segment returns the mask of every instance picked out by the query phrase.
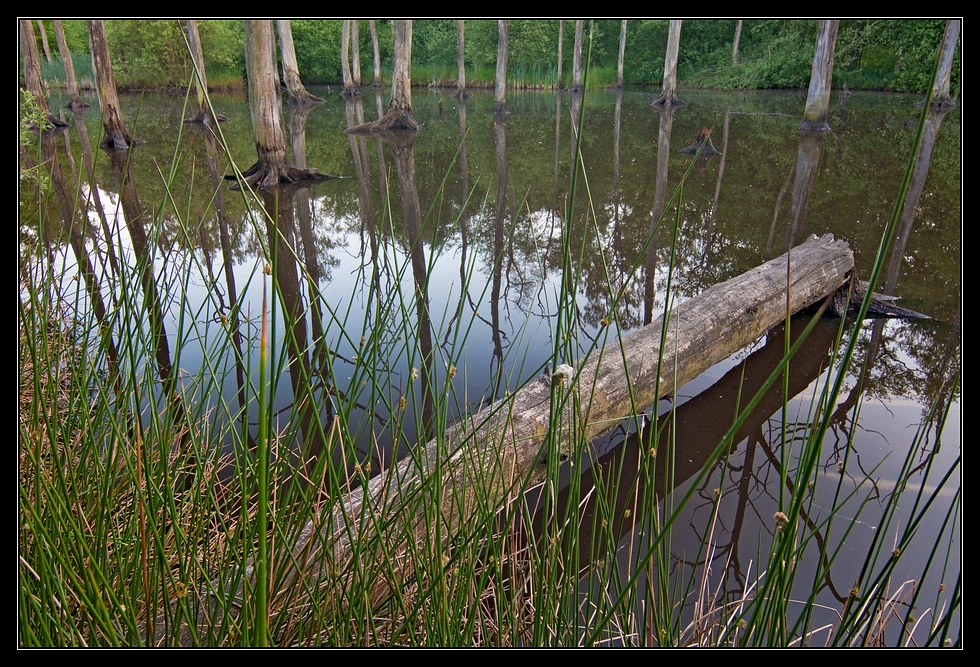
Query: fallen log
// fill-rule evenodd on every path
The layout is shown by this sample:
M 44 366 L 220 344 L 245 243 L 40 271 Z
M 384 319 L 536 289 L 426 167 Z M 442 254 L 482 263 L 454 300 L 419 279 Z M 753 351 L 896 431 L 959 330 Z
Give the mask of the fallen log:
M 337 578 L 371 577 L 370 602 L 379 601 L 413 583 L 413 558 L 420 553 L 434 553 L 424 543 L 449 543 L 461 528 L 503 506 L 527 487 L 528 481 L 542 476 L 546 468 L 540 465 L 543 449 L 560 456 L 570 454 L 574 443 L 595 438 L 632 419 L 640 419 L 650 406 L 714 365 L 755 341 L 783 319 L 836 293 L 851 277 L 855 261 L 847 243 L 829 236 L 812 237 L 792 251 L 687 300 L 664 317 L 581 359 L 568 361 L 568 369 L 534 379 L 512 395 L 455 424 L 446 433 L 344 497 L 298 535 L 272 600 L 274 610 L 278 595 L 294 597 L 297 581 L 307 590 L 325 586 L 337 591 L 351 590 Z M 208 596 L 241 596 L 218 583 L 201 600 L 200 624 L 214 617 L 220 607 Z M 340 611 L 345 601 L 335 600 Z
M 573 364 L 572 378 L 540 378 L 479 414 L 469 416 L 414 455 L 352 492 L 334 509 L 332 519 L 321 527 L 307 526 L 294 553 L 328 553 L 335 572 L 346 567 L 353 541 L 364 539 L 364 525 L 385 527 L 383 540 L 392 551 L 410 539 L 419 539 L 417 517 L 410 510 L 435 501 L 443 507 L 442 535 L 452 536 L 460 524 L 468 521 L 474 508 L 499 507 L 533 475 L 547 440 L 568 454 L 573 436 L 592 440 L 645 410 L 658 400 L 757 339 L 786 316 L 787 309 L 792 314 L 836 292 L 847 280 L 853 268 L 853 255 L 846 243 L 829 236 L 813 237 L 787 254 L 708 290 L 676 307 L 668 317 L 662 365 L 658 368 L 662 318 Z M 434 486 L 424 481 L 434 474 L 442 475 L 441 499 L 418 491 Z M 308 560 L 304 567 L 314 572 L 321 568 Z M 579 393 L 580 402 L 568 400 L 573 390 Z M 310 541 L 321 543 L 310 550 Z

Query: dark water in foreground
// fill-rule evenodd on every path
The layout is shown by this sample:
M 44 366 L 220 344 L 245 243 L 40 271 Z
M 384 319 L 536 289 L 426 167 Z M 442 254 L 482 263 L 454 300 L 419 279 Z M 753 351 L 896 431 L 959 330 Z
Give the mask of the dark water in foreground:
M 449 375 L 456 394 L 449 415 L 491 402 L 540 373 L 555 356 L 562 271 L 562 229 L 569 229 L 577 273 L 575 326 L 582 351 L 607 321 L 627 332 L 660 315 L 668 298 L 675 304 L 784 252 L 811 234 L 831 233 L 851 244 L 860 278 L 868 278 L 910 157 L 921 111 L 910 96 L 858 92 L 832 109 L 829 135 L 804 138 L 797 132 L 804 92 L 686 93 L 686 107 L 661 116 L 647 92 L 587 93 L 581 129 L 581 171 L 570 196 L 579 100 L 562 93 L 512 94 L 509 115 L 494 122 L 492 98 L 476 93 L 463 104 L 445 93 L 413 92 L 416 119 L 425 127 L 414 140 L 411 165 L 383 141 L 350 138 L 342 130 L 358 120 L 376 118 L 379 102 L 371 92 L 354 107 L 326 91 L 316 91 L 328 101 L 305 115 L 286 113 L 294 162 L 342 177 L 301 192 L 279 212 L 281 224 L 293 224 L 295 255 L 273 262 L 284 289 L 279 308 L 308 314 L 288 332 L 277 319 L 276 339 L 293 338 L 315 366 L 320 343 L 332 354 L 332 392 L 314 419 L 327 420 L 349 400 L 350 429 L 365 462 L 377 471 L 425 437 L 426 392 L 412 389 L 428 348 L 438 361 L 421 373 L 441 386 Z M 874 508 L 892 493 L 910 448 L 923 469 L 911 483 L 933 486 L 960 454 L 961 190 L 960 111 L 927 122 L 928 155 L 922 152 L 896 238 L 887 250 L 879 288 L 932 320 L 867 320 L 818 461 L 822 477 L 806 519 L 822 525 L 839 489 L 854 502 L 839 504 L 821 540 L 845 548 L 828 572 L 808 562 L 799 578 L 836 609 L 847 599 L 878 526 Z M 678 391 L 665 422 L 679 452 L 671 486 L 694 497 L 677 521 L 669 548 L 677 573 L 711 567 L 719 599 L 734 600 L 764 569 L 767 543 L 793 467 L 793 433 L 812 419 L 814 397 L 824 387 L 838 322 L 827 319 L 816 331 L 790 372 L 786 409 L 779 393 L 767 395 L 733 438 L 732 454 L 699 480 L 695 476 L 733 420 L 733 405 L 765 380 L 783 352 L 782 327 Z M 166 206 L 160 171 L 179 159 L 171 187 L 178 209 L 198 232 L 187 236 L 168 214 L 155 232 L 159 279 L 192 256 L 200 270 L 182 285 L 168 284 L 185 296 L 183 311 L 172 303 L 166 311 L 173 363 L 192 377 L 201 368 L 209 342 L 186 334 L 186 318 L 218 328 L 225 313 L 212 297 L 235 283 L 245 313 L 259 309 L 258 281 L 249 281 L 256 265 L 267 261 L 260 232 L 240 198 L 226 196 L 222 219 L 213 201 L 192 194 L 207 177 L 208 149 L 199 128 L 181 126 L 183 99 L 151 95 L 124 98 L 124 115 L 145 142 L 133 155 L 133 176 L 144 204 Z M 246 100 L 218 97 L 214 107 L 231 119 L 220 128 L 240 169 L 255 161 Z M 956 536 L 947 573 L 959 574 L 959 521 L 943 529 L 942 520 L 960 490 L 958 470 L 941 490 L 916 539 L 931 549 L 940 530 Z M 614 438 L 596 444 L 597 470 L 635 468 L 640 445 Z M 624 518 L 619 568 L 642 561 L 643 520 Z M 298 417 L 290 408 L 301 364 L 287 352 L 282 355 L 279 400 L 285 420 Z M 365 381 L 364 340 L 388 339 L 382 381 Z M 925 625 L 940 586 L 954 587 L 935 570 L 917 585 L 925 592 L 915 605 Z M 114 216 L 119 190 L 103 158 L 95 167 L 101 204 Z M 677 190 L 692 158 L 681 152 L 707 127 L 719 155 L 698 160 Z M 86 115 L 87 140 L 73 127 L 66 136 L 76 157 L 82 141 L 98 141 L 98 109 Z M 908 556 L 891 587 L 919 578 L 929 553 Z M 951 408 L 942 432 L 929 407 L 952 392 Z M 403 312 L 381 314 L 378 295 L 402 293 Z M 230 398 L 237 387 L 229 360 L 219 362 Z M 674 219 L 678 224 L 670 295 L 666 292 Z M 314 308 L 305 279 L 317 281 L 325 301 Z M 415 309 L 415 286 L 423 286 L 428 312 Z M 392 420 L 401 396 L 412 419 Z M 710 555 L 697 549 L 713 524 Z M 664 222 L 653 235 L 650 223 L 664 213 Z M 936 474 L 923 465 L 934 450 Z

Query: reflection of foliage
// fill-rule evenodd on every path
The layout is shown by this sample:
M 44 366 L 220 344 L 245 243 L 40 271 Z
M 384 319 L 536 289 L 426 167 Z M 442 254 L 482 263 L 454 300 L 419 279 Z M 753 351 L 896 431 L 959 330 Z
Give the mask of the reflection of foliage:
M 897 399 L 906 399 L 928 406 L 947 392 L 960 366 L 960 349 L 955 329 L 929 321 L 879 320 L 868 320 L 863 328 L 855 350 L 854 374 L 844 392 L 858 392 L 884 402 Z M 873 346 L 874 356 L 869 362 L 867 357 Z M 858 375 L 866 368 L 858 386 Z
M 896 343 L 906 355 L 912 358 L 919 369 L 918 381 L 905 396 L 917 398 L 924 406 L 948 392 L 954 378 L 960 371 L 961 367 L 959 333 L 959 326 L 931 323 L 901 322 L 895 334 Z M 959 400 L 959 384 L 957 383 L 953 400 Z
M 792 182 L 799 138 L 796 128 L 804 97 L 798 92 L 729 94 L 691 92 L 689 105 L 674 121 L 672 145 L 683 146 L 703 127 L 712 128 L 715 147 L 722 148 L 721 122 L 726 111 L 731 110 L 723 182 L 717 183 L 719 158 L 710 161 L 704 173 L 693 171 L 684 186 L 674 280 L 678 296 L 692 296 L 783 251 L 767 246 L 770 236 L 784 236 L 790 195 L 780 193 Z M 618 180 L 611 150 L 615 94 L 588 94 L 582 147 L 589 197 L 575 202 L 572 247 L 585 247 L 578 289 L 583 318 L 593 328 L 610 316 L 611 298 L 626 286 L 617 313 L 622 328 L 633 329 L 642 313 L 642 272 L 649 233 L 657 158 L 657 130 L 644 95 L 624 94 Z M 913 131 L 905 125 L 919 113 L 910 96 L 854 96 L 830 119 L 835 130 L 824 142 L 805 233 L 833 233 L 851 244 L 861 277 L 865 277 L 897 195 L 897 184 L 912 148 Z M 556 95 L 536 94 L 513 95 L 507 126 L 508 201 L 503 268 L 510 301 L 526 313 L 540 283 L 556 274 L 560 261 L 551 228 L 566 217 L 571 135 L 566 103 L 556 120 Z M 955 321 L 960 292 L 958 265 L 960 241 L 960 130 L 957 111 L 952 111 L 942 125 L 905 258 L 898 290 L 904 304 L 946 323 Z M 139 108 L 137 98 L 123 96 L 124 114 L 135 119 L 136 133 L 148 141 L 132 154 L 142 200 L 162 206 L 160 238 L 210 249 L 219 247 L 203 144 L 195 128 L 185 128 L 170 192 L 197 233 L 192 238 L 181 233 L 157 168 L 172 161 L 172 136 L 180 126 L 183 99 L 147 94 Z M 444 103 L 444 120 L 436 120 L 438 95 L 419 95 L 414 106 L 419 119 L 428 126 L 415 139 L 419 196 L 424 214 L 435 203 L 423 235 L 427 242 L 451 251 L 459 242 L 460 165 L 448 166 L 460 149 L 454 102 Z M 466 211 L 470 249 L 486 268 L 492 264 L 494 209 L 488 190 L 497 180 L 491 117 L 492 97 L 473 96 L 468 102 L 467 165 L 470 187 L 476 189 Z M 317 257 L 326 270 L 333 246 L 347 233 L 362 233 L 355 179 L 341 179 L 313 193 Z M 308 116 L 308 163 L 343 177 L 355 173 L 342 118 L 323 108 Z M 945 347 L 928 326 L 902 323 L 889 348 L 937 369 Z M 221 126 L 234 158 L 244 163 L 255 156 L 245 103 L 241 98 L 217 96 L 216 104 L 231 120 Z M 666 191 L 674 192 L 690 158 L 672 152 Z M 239 262 L 254 252 L 255 236 L 233 233 L 233 254 Z M 373 202 L 385 202 L 374 143 L 368 143 L 372 157 L 371 183 Z M 676 210 L 669 208 L 658 246 L 658 267 L 666 266 L 668 230 Z M 240 197 L 225 197 L 229 219 L 240 225 L 246 213 Z M 393 217 L 380 227 L 402 236 L 400 207 L 389 205 Z M 76 117 L 88 123 L 92 143 L 98 142 L 98 109 Z M 879 391 L 897 395 L 916 394 L 916 386 L 890 386 L 884 377 Z M 96 160 L 97 179 L 111 185 L 104 160 Z M 927 381 L 932 387 L 943 382 L 939 370 Z
M 50 185 L 46 170 L 39 167 L 37 159 L 29 152 L 39 150 L 39 134 L 50 128 L 49 121 L 29 90 L 20 89 L 19 122 L 20 165 L 19 172 L 20 218 L 21 230 L 23 232 L 25 222 L 37 220 L 39 206 L 48 199 L 45 195 Z

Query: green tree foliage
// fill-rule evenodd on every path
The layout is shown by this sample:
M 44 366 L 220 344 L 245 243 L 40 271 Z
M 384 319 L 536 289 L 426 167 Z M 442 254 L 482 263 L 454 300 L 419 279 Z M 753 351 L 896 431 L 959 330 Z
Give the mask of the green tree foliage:
M 867 20 L 842 21 L 841 27 L 843 34 L 838 37 L 838 52 L 843 48 L 851 69 L 856 72 L 866 72 L 887 83 L 892 90 L 925 92 L 931 84 L 937 55 L 944 35 L 946 20 L 928 20 L 900 21 L 880 20 Z M 960 78 L 960 56 L 957 52 L 953 66 L 951 80 L 951 90 L 958 90 Z
M 62 24 L 65 35 L 65 40 L 70 52 L 75 53 L 87 53 L 89 49 L 87 25 L 85 20 L 62 20 Z M 54 27 L 54 22 L 46 19 L 43 23 L 48 40 L 51 45 L 54 52 L 57 53 L 56 37 Z
M 745 20 L 741 36 L 739 65 L 732 66 L 731 50 L 737 20 L 686 20 L 679 51 L 678 78 L 681 86 L 731 88 L 801 88 L 809 82 L 817 20 Z M 946 20 L 861 19 L 841 21 L 835 61 L 835 87 L 847 82 L 851 88 L 925 92 L 929 85 Z M 188 78 L 189 62 L 179 20 L 106 20 L 117 84 L 124 88 L 183 85 Z M 509 69 L 530 82 L 551 83 L 558 50 L 558 20 L 522 20 L 510 20 Z M 293 20 L 292 24 L 298 62 L 305 83 L 338 83 L 341 78 L 340 52 L 341 20 Z M 662 80 L 669 21 L 657 19 L 629 20 L 625 56 L 625 83 L 635 85 L 659 85 Z M 241 20 L 203 20 L 199 23 L 208 71 L 244 80 L 244 44 Z M 413 29 L 413 66 L 455 72 L 456 32 L 454 20 L 416 20 Z M 492 70 L 496 61 L 497 27 L 495 20 L 467 20 L 465 52 L 467 68 Z M 591 68 L 614 70 L 617 64 L 619 20 L 595 20 L 585 27 L 587 35 L 591 26 Z M 76 67 L 84 67 L 89 44 L 84 20 L 63 21 L 70 51 L 76 54 Z M 393 43 L 393 21 L 376 21 L 383 70 L 390 71 Z M 373 70 L 370 33 L 365 24 L 359 34 L 362 71 Z M 573 22 L 567 22 L 564 32 L 563 70 L 571 70 L 574 33 Z M 960 57 L 957 52 L 951 84 L 955 96 L 960 88 Z M 43 72 L 46 79 L 58 78 L 55 63 Z M 54 40 L 52 21 L 44 21 L 50 43 Z
M 105 20 L 107 34 L 117 85 L 124 87 L 151 85 L 179 86 L 186 83 L 190 70 L 190 58 L 183 36 L 183 22 L 174 19 L 160 20 Z M 198 21 L 206 65 L 209 69 L 213 67 L 220 72 L 232 72 L 244 74 L 244 35 L 240 21 L 224 20 Z
M 245 67 L 244 60 L 244 34 L 242 20 L 205 20 L 198 23 L 205 60 L 205 64 L 209 72 L 213 74 L 220 74 L 224 72 L 240 72 L 244 78 Z
M 137 85 L 139 80 L 146 78 L 164 85 L 178 85 L 183 81 L 190 62 L 189 54 L 184 46 L 179 23 L 175 20 L 139 20 L 106 20 L 105 24 L 116 84 L 123 88 Z
M 291 24 L 298 66 L 305 83 L 326 82 L 337 82 L 341 80 L 340 50 L 342 21 L 338 20 L 293 20 Z M 366 53 L 370 54 L 370 47 Z M 364 52 L 362 47 L 362 57 Z
M 456 38 L 456 20 L 429 20 L 427 21 L 414 21 L 413 28 L 412 60 L 414 65 L 434 65 L 445 66 L 455 63 L 457 43 Z M 487 22 L 495 24 L 494 20 Z

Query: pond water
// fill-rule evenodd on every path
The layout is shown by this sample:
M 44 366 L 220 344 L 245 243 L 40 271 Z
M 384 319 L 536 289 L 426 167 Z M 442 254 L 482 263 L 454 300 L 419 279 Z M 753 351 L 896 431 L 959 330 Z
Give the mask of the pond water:
M 277 400 L 284 427 L 298 420 L 311 453 L 323 444 L 307 427 L 342 413 L 357 449 L 356 465 L 378 471 L 426 439 L 434 425 L 491 403 L 572 354 L 584 352 L 601 330 L 631 331 L 659 316 L 663 310 L 783 253 L 811 234 L 831 234 L 850 243 L 860 279 L 868 279 L 912 154 L 921 113 L 914 96 L 860 92 L 832 105 L 829 134 L 811 138 L 798 132 L 806 92 L 683 92 L 685 106 L 663 114 L 650 106 L 650 91 L 588 92 L 583 98 L 552 92 L 510 92 L 508 115 L 494 116 L 492 95 L 475 92 L 462 103 L 446 91 L 413 91 L 414 116 L 423 125 L 407 154 L 378 139 L 348 137 L 345 127 L 377 117 L 383 102 L 372 90 L 351 104 L 332 91 L 313 88 L 327 102 L 304 113 L 286 108 L 293 162 L 339 177 L 265 205 L 278 215 L 282 245 L 270 246 L 265 226 L 238 194 L 210 187 L 209 161 L 226 174 L 228 158 L 213 149 L 200 127 L 182 125 L 184 98 L 155 94 L 122 96 L 123 116 L 143 144 L 132 153 L 131 178 L 144 205 L 166 211 L 149 233 L 169 341 L 169 361 L 190 398 L 202 368 L 220 377 L 230 403 L 240 386 L 233 358 L 209 358 L 210 348 L 238 302 L 244 350 L 255 344 L 262 293 L 256 269 L 269 262 L 280 284 L 275 313 L 303 313 L 287 331 L 283 315 L 273 320 Z M 882 506 L 908 464 L 923 466 L 913 483 L 935 486 L 960 455 L 961 187 L 960 111 L 929 117 L 923 151 L 877 288 L 932 320 L 867 319 L 817 465 L 829 482 L 814 496 L 807 519 L 821 524 L 836 494 L 854 493 L 821 538 L 863 556 L 877 529 L 873 506 Z M 673 482 L 677 496 L 693 493 L 668 546 L 678 572 L 714 569 L 720 598 L 734 600 L 758 574 L 793 460 L 778 444 L 811 416 L 813 398 L 823 387 L 839 321 L 825 317 L 789 373 L 789 402 L 766 397 L 734 436 L 731 455 L 697 476 L 732 421 L 738 394 L 751 395 L 777 364 L 783 349 L 782 326 L 679 390 L 658 408 L 678 445 Z M 957 467 L 915 538 L 930 547 L 942 530 L 956 536 L 945 576 L 934 568 L 920 581 L 929 552 L 907 558 L 892 587 L 914 579 L 923 592 L 915 611 L 927 615 L 941 585 L 952 592 L 959 572 L 959 517 L 948 527 L 942 521 L 961 490 Z M 244 171 L 256 156 L 245 98 L 215 95 L 214 109 L 230 118 L 219 128 L 235 162 Z M 829 606 L 839 609 L 865 563 L 844 554 L 828 572 L 809 562 L 805 571 Z M 641 446 L 632 437 L 595 443 L 597 471 L 634 467 Z M 623 522 L 620 559 L 603 567 L 643 568 L 644 520 L 635 516 Z M 81 128 L 73 121 L 59 150 L 81 166 L 82 143 L 97 144 L 101 124 L 95 100 Z M 95 188 L 112 228 L 121 189 L 105 158 L 96 151 Z M 556 312 L 563 297 L 563 229 L 575 258 L 575 323 L 559 323 Z M 125 247 L 140 247 L 121 226 L 107 230 L 93 208 L 90 255 L 105 262 L 106 234 L 126 236 Z M 317 380 L 318 408 L 304 411 L 293 403 L 294 388 Z M 684 151 L 705 127 L 718 154 L 693 160 Z M 952 403 L 943 428 L 929 409 L 947 396 Z M 423 386 L 452 387 L 452 401 L 435 401 Z M 708 526 L 714 526 L 712 554 L 699 552 Z M 583 600 L 595 594 L 595 576 L 583 585 Z M 561 339 L 574 328 L 573 344 Z

